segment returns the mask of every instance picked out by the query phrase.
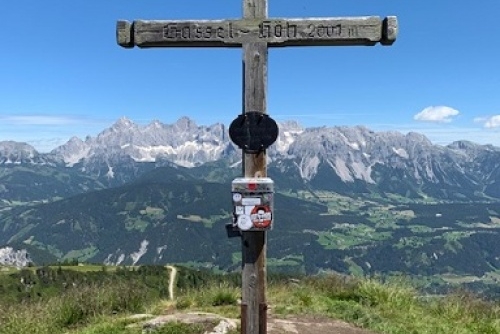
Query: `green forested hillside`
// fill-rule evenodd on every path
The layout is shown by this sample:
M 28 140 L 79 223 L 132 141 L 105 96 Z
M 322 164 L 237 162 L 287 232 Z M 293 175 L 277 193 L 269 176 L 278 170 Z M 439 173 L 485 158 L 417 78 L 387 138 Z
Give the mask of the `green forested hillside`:
M 275 197 L 275 226 L 268 234 L 268 270 L 301 273 L 316 273 L 330 270 L 357 275 L 387 275 L 403 273 L 419 277 L 431 277 L 431 282 L 495 283 L 500 276 L 500 248 L 497 242 L 500 231 L 500 204 L 496 202 L 456 202 L 418 201 L 388 193 L 383 196 L 368 191 L 363 197 L 341 195 L 328 189 L 309 189 L 298 181 L 288 183 L 283 180 L 289 176 L 283 175 Z M 241 267 L 241 247 L 239 238 L 227 239 L 225 224 L 232 220 L 230 176 L 213 174 L 212 168 L 192 170 L 173 166 L 154 169 L 126 185 L 90 192 L 43 204 L 11 206 L 0 214 L 0 244 L 21 247 L 25 244 L 39 264 L 49 254 L 61 260 L 75 259 L 107 264 L 148 264 L 179 263 L 231 271 Z M 44 251 L 44 257 L 36 255 L 36 248 Z M 213 182 L 206 181 L 208 173 Z
M 77 170 L 46 165 L 20 166 L 11 166 L 7 165 L 0 168 L 0 208 L 2 208 L 2 203 L 23 202 L 49 201 L 63 198 L 88 191 L 103 189 L 106 187 L 103 184 L 94 178 L 78 172 Z

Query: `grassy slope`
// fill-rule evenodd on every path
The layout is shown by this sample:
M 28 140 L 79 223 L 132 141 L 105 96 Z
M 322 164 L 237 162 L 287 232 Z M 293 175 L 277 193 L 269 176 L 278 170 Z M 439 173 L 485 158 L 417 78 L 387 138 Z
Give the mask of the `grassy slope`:
M 176 301 L 165 301 L 158 292 L 158 278 L 166 273 L 161 269 L 150 267 L 142 270 L 138 276 L 134 276 L 133 272 L 118 279 L 116 271 L 108 270 L 100 271 L 100 280 L 89 279 L 90 284 L 78 283 L 78 288 L 72 288 L 34 300 L 23 299 L 22 303 L 0 299 L 0 333 L 31 333 L 132 334 L 141 333 L 141 327 L 128 327 L 134 321 L 126 318 L 127 314 L 147 312 L 160 315 L 167 309 L 207 311 L 237 318 L 239 314 L 238 299 L 241 293 L 237 276 L 217 275 L 181 268 L 179 272 L 177 297 Z M 303 277 L 293 281 L 288 277 L 269 277 L 268 301 L 275 315 L 317 315 L 343 319 L 358 326 L 371 329 L 381 333 L 444 333 L 500 333 L 500 306 L 480 300 L 467 293 L 457 293 L 441 298 L 423 298 L 412 288 L 403 282 L 380 283 L 374 280 L 360 280 L 333 275 Z M 202 327 L 173 324 L 155 333 L 190 334 L 203 333 Z M 8 284 L 8 277 L 18 282 L 16 274 L 0 275 L 2 285 Z M 78 277 L 83 277 L 91 272 L 80 272 Z M 42 277 L 38 284 L 42 284 L 47 277 Z M 53 289 L 49 284 L 45 288 Z

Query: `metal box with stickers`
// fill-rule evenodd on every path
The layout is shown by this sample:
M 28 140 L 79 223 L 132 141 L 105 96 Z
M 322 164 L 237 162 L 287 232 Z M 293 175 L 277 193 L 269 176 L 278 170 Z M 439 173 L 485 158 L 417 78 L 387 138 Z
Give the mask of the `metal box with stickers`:
M 238 178 L 233 180 L 232 185 L 233 220 L 232 227 L 244 231 L 260 231 L 272 229 L 273 224 L 274 214 L 273 210 L 274 198 L 274 182 L 269 178 Z

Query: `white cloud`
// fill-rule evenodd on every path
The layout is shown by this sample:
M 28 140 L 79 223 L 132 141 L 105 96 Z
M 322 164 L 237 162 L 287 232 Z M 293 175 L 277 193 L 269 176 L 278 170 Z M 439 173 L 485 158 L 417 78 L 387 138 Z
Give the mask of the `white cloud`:
M 431 106 L 424 109 L 420 112 L 414 116 L 414 120 L 421 121 L 434 122 L 443 123 L 447 123 L 451 122 L 453 117 L 459 115 L 459 111 L 450 107 L 444 106 Z
M 485 120 L 484 127 L 489 128 L 500 128 L 500 115 L 495 115 Z
M 17 125 L 61 125 L 74 124 L 82 120 L 77 118 L 68 116 L 61 116 L 39 115 L 10 115 L 6 116 L 0 116 L 0 122 L 5 123 Z
M 68 138 L 53 138 L 31 139 L 27 139 L 25 142 L 31 145 L 36 148 L 37 151 L 43 153 L 49 152 L 55 148 L 64 144 L 69 140 L 69 136 Z
M 65 114 L 61 115 L 55 114 L 24 114 L 18 115 L 8 114 L 0 115 L 0 141 L 6 141 L 10 140 L 27 143 L 33 146 L 40 152 L 48 152 L 68 141 L 71 137 L 76 136 L 80 138 L 84 138 L 88 135 L 94 136 L 110 124 L 109 120 L 88 117 L 80 115 L 71 115 Z

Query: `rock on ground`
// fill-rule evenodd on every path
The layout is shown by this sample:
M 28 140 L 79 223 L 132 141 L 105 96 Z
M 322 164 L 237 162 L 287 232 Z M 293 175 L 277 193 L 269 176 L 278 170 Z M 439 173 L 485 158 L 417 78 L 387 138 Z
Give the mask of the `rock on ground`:
M 212 330 L 205 334 L 226 334 L 231 330 L 237 328 L 237 323 L 234 319 L 225 318 L 215 314 L 198 312 L 191 312 L 189 313 L 178 313 L 159 316 L 146 321 L 142 324 L 143 332 L 148 333 L 170 322 L 180 322 L 190 324 L 201 324 L 206 325 L 215 324 Z
M 282 317 L 270 316 L 268 320 L 267 334 L 374 334 L 373 332 L 359 328 L 342 321 L 324 317 L 304 316 L 298 316 Z M 143 333 L 149 333 L 169 322 L 181 322 L 191 324 L 196 324 L 211 325 L 214 327 L 205 334 L 225 334 L 237 327 L 239 320 L 226 318 L 216 314 L 197 312 L 191 312 L 187 313 L 176 313 L 158 316 L 142 322 Z M 146 318 L 142 314 L 139 318 Z

